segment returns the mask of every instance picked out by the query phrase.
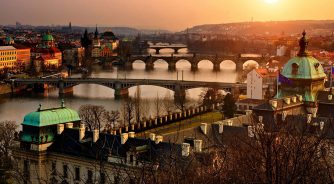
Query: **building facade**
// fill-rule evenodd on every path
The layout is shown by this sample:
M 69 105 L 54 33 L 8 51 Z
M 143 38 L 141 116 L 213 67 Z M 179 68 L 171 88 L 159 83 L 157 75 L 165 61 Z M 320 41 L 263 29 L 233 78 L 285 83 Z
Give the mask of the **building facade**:
M 254 69 L 250 72 L 247 75 L 247 98 L 252 99 L 263 99 L 273 97 L 276 92 L 276 84 L 278 72 L 271 72 L 267 69 L 261 68 L 258 69 Z
M 149 139 L 144 139 L 136 138 L 134 132 L 123 133 L 119 135 L 113 134 L 110 132 L 99 132 L 99 130 L 89 130 L 81 123 L 80 118 L 77 112 L 65 106 L 63 101 L 61 106 L 57 108 L 44 109 L 40 106 L 37 110 L 26 115 L 22 123 L 22 130 L 19 134 L 19 147 L 12 148 L 13 156 L 18 164 L 18 172 L 22 174 L 24 183 L 74 183 L 78 184 L 95 183 L 135 183 L 135 178 L 144 171 L 143 167 L 149 165 L 158 156 L 168 152 L 168 150 L 178 150 L 177 153 L 181 155 L 181 146 L 162 142 L 162 136 L 158 139 L 153 138 Z
M 15 47 L 11 46 L 0 46 L 0 70 L 4 70 L 7 69 L 11 70 L 15 68 L 17 65 L 17 51 Z

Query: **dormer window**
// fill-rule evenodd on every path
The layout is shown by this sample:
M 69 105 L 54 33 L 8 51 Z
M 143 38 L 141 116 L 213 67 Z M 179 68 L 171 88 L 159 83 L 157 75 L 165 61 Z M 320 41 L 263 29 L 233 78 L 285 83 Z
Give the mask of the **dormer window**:
M 319 63 L 315 63 L 314 66 L 316 71 L 318 71 L 318 69 L 320 65 Z
M 297 75 L 298 73 L 299 65 L 297 63 L 293 63 L 292 66 L 292 75 Z

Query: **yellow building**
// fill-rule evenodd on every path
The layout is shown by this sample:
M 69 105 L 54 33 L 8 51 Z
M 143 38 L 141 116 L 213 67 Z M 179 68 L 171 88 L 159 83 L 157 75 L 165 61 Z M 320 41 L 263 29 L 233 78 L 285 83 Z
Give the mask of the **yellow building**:
M 6 68 L 11 69 L 15 68 L 17 60 L 17 53 L 16 48 L 15 48 L 12 46 L 0 46 L 0 70 L 4 70 Z

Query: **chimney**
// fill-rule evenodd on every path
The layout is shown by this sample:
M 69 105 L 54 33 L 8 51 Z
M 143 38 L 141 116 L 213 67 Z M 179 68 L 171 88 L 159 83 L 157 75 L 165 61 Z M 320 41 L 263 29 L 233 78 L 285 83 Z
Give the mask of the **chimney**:
M 57 134 L 60 135 L 64 130 L 64 124 L 57 124 Z
M 194 140 L 194 151 L 197 152 L 202 152 L 202 140 Z
M 154 133 L 150 133 L 149 136 L 149 138 L 153 141 L 155 141 L 155 134 Z
M 284 101 L 287 105 L 289 105 L 291 100 L 290 98 L 285 98 Z
M 85 125 L 82 123 L 81 122 L 79 129 L 79 141 L 81 142 L 83 139 L 85 135 Z
M 73 128 L 73 123 L 66 123 L 66 128 Z
M 263 121 L 263 116 L 259 116 L 258 119 L 261 124 Z
M 328 100 L 331 101 L 333 97 L 333 95 L 328 95 Z
M 218 125 L 219 125 L 219 133 L 222 134 L 224 130 L 224 125 L 221 121 Z
M 94 143 L 98 141 L 97 140 L 99 139 L 99 130 L 98 129 L 94 129 L 93 132 L 93 141 Z
M 271 103 L 271 104 L 273 108 L 277 108 L 277 101 L 276 100 L 272 100 Z
M 248 126 L 248 136 L 250 137 L 254 137 L 254 131 L 252 130 L 254 130 L 253 127 L 254 126 Z
M 190 152 L 190 144 L 188 143 L 182 143 L 182 156 L 186 157 L 189 156 Z
M 227 120 L 227 125 L 229 126 L 233 126 L 233 124 L 232 120 Z
M 319 124 L 321 132 L 324 128 L 324 122 L 322 120 Z
M 311 123 L 312 118 L 312 114 L 307 114 L 307 122 L 308 124 Z
M 252 110 L 246 110 L 245 113 L 246 111 L 246 115 L 251 115 L 252 114 Z
M 156 135 L 155 142 L 157 144 L 158 144 L 163 141 L 163 136 L 158 135 L 157 137 Z
M 121 144 L 125 144 L 128 138 L 128 133 L 122 133 L 121 136 Z
M 303 96 L 299 95 L 298 98 L 298 99 L 301 103 L 303 100 Z
M 201 123 L 201 127 L 200 125 L 201 131 L 204 132 L 202 133 L 206 135 L 207 133 L 207 123 Z
M 130 138 L 135 138 L 135 132 L 130 132 L 128 133 L 129 137 Z
M 292 97 L 291 98 L 292 102 L 295 103 L 297 102 L 297 98 L 298 97 L 294 96 Z

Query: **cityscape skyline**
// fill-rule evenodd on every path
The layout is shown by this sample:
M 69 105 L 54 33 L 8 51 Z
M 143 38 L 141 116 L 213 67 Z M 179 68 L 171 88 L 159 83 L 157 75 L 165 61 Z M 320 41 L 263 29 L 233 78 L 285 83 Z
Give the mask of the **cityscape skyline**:
M 143 29 L 166 29 L 172 31 L 180 31 L 193 26 L 205 24 L 215 24 L 235 22 L 262 21 L 308 20 L 327 20 L 334 19 L 334 15 L 331 12 L 330 6 L 327 6 L 332 0 L 322 0 L 321 2 L 314 0 L 310 0 L 306 3 L 301 0 L 290 1 L 284 0 L 273 1 L 263 0 L 238 0 L 234 1 L 216 0 L 212 0 L 205 3 L 197 0 L 195 1 L 186 0 L 181 2 L 174 0 L 163 0 L 159 1 L 159 6 L 152 6 L 156 3 L 152 0 L 141 1 L 131 0 L 125 1 L 114 0 L 110 1 L 106 0 L 102 0 L 94 1 L 94 6 L 89 0 L 73 1 L 66 1 L 62 0 L 56 1 L 46 1 L 36 0 L 30 1 L 14 0 L 3 4 L 0 8 L 0 24 L 3 25 L 13 24 L 17 21 L 24 24 L 37 25 L 65 25 L 71 21 L 72 25 L 85 26 L 93 26 L 97 24 L 99 26 L 120 26 L 133 27 Z M 322 9 L 317 14 L 311 13 L 314 9 Z M 62 7 L 50 9 L 46 7 Z M 23 12 L 21 13 L 12 13 L 14 12 Z

